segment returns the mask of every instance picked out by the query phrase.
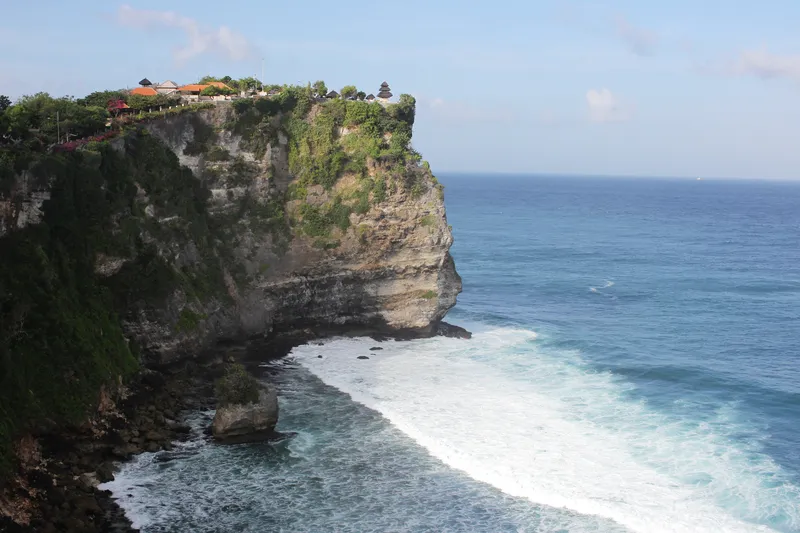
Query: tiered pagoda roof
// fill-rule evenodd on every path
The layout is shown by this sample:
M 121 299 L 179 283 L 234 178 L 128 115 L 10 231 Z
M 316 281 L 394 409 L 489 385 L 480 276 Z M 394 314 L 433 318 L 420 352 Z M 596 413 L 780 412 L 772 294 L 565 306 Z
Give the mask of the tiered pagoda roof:
M 388 99 L 392 97 L 388 83 L 384 81 L 381 85 L 377 98 Z

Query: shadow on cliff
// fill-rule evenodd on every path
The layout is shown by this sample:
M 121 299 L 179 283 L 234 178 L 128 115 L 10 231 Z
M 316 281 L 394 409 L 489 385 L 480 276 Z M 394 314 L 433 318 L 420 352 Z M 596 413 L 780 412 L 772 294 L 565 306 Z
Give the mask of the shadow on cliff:
M 363 289 L 363 280 L 330 277 L 325 279 L 310 279 L 297 285 L 288 297 L 285 288 L 276 288 L 265 292 L 265 300 L 281 297 L 281 305 L 272 316 L 272 324 L 268 331 L 251 334 L 241 331 L 236 335 L 220 337 L 217 342 L 209 351 L 215 354 L 228 353 L 241 360 L 274 360 L 286 356 L 294 347 L 316 340 L 332 337 L 370 337 L 376 341 L 393 340 L 409 340 L 439 336 L 467 339 L 471 338 L 471 333 L 461 327 L 437 319 L 424 328 L 396 328 L 387 323 L 381 314 L 382 304 L 378 298 Z

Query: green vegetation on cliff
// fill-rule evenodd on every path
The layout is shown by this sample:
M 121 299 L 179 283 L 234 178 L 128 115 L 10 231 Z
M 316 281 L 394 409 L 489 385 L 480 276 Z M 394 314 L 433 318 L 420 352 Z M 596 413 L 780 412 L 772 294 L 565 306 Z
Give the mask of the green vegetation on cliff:
M 429 172 L 427 165 L 410 145 L 415 114 L 415 99 L 409 95 L 401 95 L 397 104 L 385 105 L 352 99 L 331 99 L 319 101 L 313 94 L 325 94 L 325 82 L 319 81 L 312 87 L 287 86 L 276 96 L 270 99 L 242 100 L 233 103 L 237 118 L 226 127 L 243 138 L 242 148 L 253 151 L 257 158 L 264 157 L 268 144 L 274 144 L 282 132 L 288 143 L 288 164 L 292 179 L 288 198 L 300 201 L 297 224 L 300 231 L 311 237 L 328 237 L 334 228 L 348 229 L 350 213 L 366 213 L 373 205 L 386 200 L 388 182 L 407 189 L 413 197 L 424 191 L 422 181 Z M 330 192 L 338 181 L 347 174 L 355 178 L 355 188 L 334 192 L 329 202 L 322 206 L 307 203 L 310 187 L 318 186 Z M 358 94 L 354 86 L 342 88 L 342 94 L 354 97 Z M 319 247 L 331 248 L 332 240 Z
M 271 235 L 274 254 L 286 253 L 293 235 L 308 238 L 317 249 L 337 248 L 344 233 L 351 230 L 364 242 L 367 226 L 350 230 L 352 214 L 364 214 L 399 190 L 416 197 L 430 188 L 430 170 L 410 145 L 416 101 L 406 94 L 390 105 L 343 99 L 319 99 L 312 87 L 283 86 L 274 97 L 236 100 L 224 126 L 209 124 L 213 112 L 187 118 L 194 135 L 180 155 L 201 156 L 206 166 L 201 177 L 195 176 L 165 144 L 139 126 L 129 125 L 115 139 L 89 143 L 67 152 L 47 152 L 59 132 L 51 117 L 56 111 L 73 134 L 92 133 L 109 115 L 103 103 L 120 95 L 114 92 L 94 93 L 81 100 L 55 99 L 41 93 L 10 106 L 0 98 L 0 202 L 20 208 L 20 180 L 26 180 L 25 191 L 49 191 L 41 223 L 10 231 L 0 239 L 0 475 L 13 466 L 12 438 L 37 427 L 81 422 L 94 410 L 102 386 L 113 386 L 137 370 L 141 349 L 124 337 L 123 324 L 145 314 L 163 321 L 176 336 L 191 336 L 208 319 L 214 304 L 232 300 L 226 281 L 248 282 L 248 275 L 233 253 L 245 227 L 259 235 Z M 288 190 L 271 189 L 266 195 L 256 187 L 267 151 L 280 146 L 287 151 L 289 177 Z M 227 209 L 209 214 L 209 181 L 224 176 L 229 187 L 227 194 Z M 223 129 L 241 137 L 239 148 L 253 154 L 254 158 L 217 145 Z M 175 289 L 183 292 L 178 309 L 164 309 Z M 263 276 L 270 266 L 258 262 L 258 272 L 249 276 Z M 253 392 L 240 379 L 244 393 L 250 399 Z M 341 92 L 357 98 L 355 86 Z M 276 169 L 268 166 L 270 184 Z
M 177 282 L 199 291 L 205 286 L 222 287 L 222 276 L 212 259 L 188 276 L 174 269 L 151 242 L 154 237 L 192 239 L 203 253 L 211 254 L 212 236 L 205 205 L 208 192 L 186 167 L 181 168 L 174 154 L 150 135 L 132 131 L 121 141 L 122 153 L 107 143 L 98 143 L 96 149 L 54 154 L 1 150 L 0 157 L 14 166 L 26 167 L 42 187 L 49 181 L 50 199 L 44 203 L 42 223 L 11 232 L 0 240 L 0 447 L 0 472 L 11 467 L 10 439 L 21 431 L 32 429 L 30 423 L 80 423 L 96 404 L 101 385 L 114 384 L 138 368 L 138 349 L 124 337 L 119 317 L 162 300 Z M 127 260 L 116 273 L 104 278 L 94 274 L 103 257 Z M 181 220 L 175 228 L 159 224 L 143 211 L 137 196 L 146 193 L 155 216 Z M 201 316 L 184 312 L 177 327 L 190 328 Z

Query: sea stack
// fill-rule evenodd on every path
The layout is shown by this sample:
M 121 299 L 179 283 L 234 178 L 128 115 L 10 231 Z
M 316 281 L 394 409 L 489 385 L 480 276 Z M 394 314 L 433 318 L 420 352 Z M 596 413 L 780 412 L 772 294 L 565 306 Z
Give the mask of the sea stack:
M 277 394 L 274 388 L 257 382 L 241 365 L 233 364 L 215 386 L 218 406 L 212 424 L 212 433 L 215 440 L 221 443 L 239 443 L 265 440 L 275 435 L 274 429 L 278 419 L 278 403 Z

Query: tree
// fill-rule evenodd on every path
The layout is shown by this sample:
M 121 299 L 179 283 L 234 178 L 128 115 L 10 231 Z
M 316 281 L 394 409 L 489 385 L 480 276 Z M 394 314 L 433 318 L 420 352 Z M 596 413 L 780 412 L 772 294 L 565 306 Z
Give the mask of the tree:
M 356 98 L 360 101 L 361 101 L 365 100 L 366 96 L 366 93 L 363 91 L 358 91 Z
M 8 119 L 5 112 L 11 105 L 11 101 L 9 97 L 5 95 L 0 95 L 0 142 L 6 136 L 8 129 Z
M 210 75 L 206 75 L 201 78 L 198 82 L 198 84 L 207 84 L 213 82 L 222 81 L 218 78 Z
M 327 88 L 324 81 L 319 80 L 314 83 L 312 87 L 314 91 L 317 96 L 325 96 L 328 92 Z
M 85 97 L 77 100 L 77 104 L 85 106 L 96 106 L 105 107 L 111 100 L 119 100 L 126 101 L 127 94 L 119 89 L 114 91 L 99 91 L 91 93 Z
M 157 95 L 148 96 L 138 95 L 129 95 L 127 98 L 127 103 L 130 107 L 130 108 L 138 111 L 156 108 L 163 106 L 170 106 L 176 104 L 180 97 L 176 95 L 157 94 Z
M 85 137 L 102 130 L 108 117 L 107 102 L 103 102 L 102 105 L 82 105 L 72 97 L 53 98 L 48 93 L 39 93 L 21 97 L 16 104 L 12 106 L 4 113 L 5 121 L 5 130 L 10 137 L 20 140 L 35 140 L 47 144 L 60 142 L 66 137 Z
M 414 97 L 408 94 L 401 94 L 398 103 L 393 106 L 390 106 L 390 111 L 393 117 L 406 123 L 410 127 L 414 126 L 415 114 L 416 101 Z
M 200 93 L 201 96 L 213 96 L 234 94 L 235 92 L 233 89 L 220 87 L 214 85 L 210 85 L 202 90 Z
M 105 107 L 95 106 L 85 106 L 73 105 L 67 107 L 64 114 L 65 116 L 61 124 L 61 130 L 66 136 L 80 138 L 90 136 L 104 129 L 108 113 Z
M 254 91 L 261 86 L 261 81 L 253 77 L 244 77 L 233 83 L 241 90 L 248 91 Z
M 349 99 L 353 97 L 357 94 L 357 89 L 354 85 L 350 85 L 343 87 L 341 90 L 341 94 L 342 98 L 347 99 Z

